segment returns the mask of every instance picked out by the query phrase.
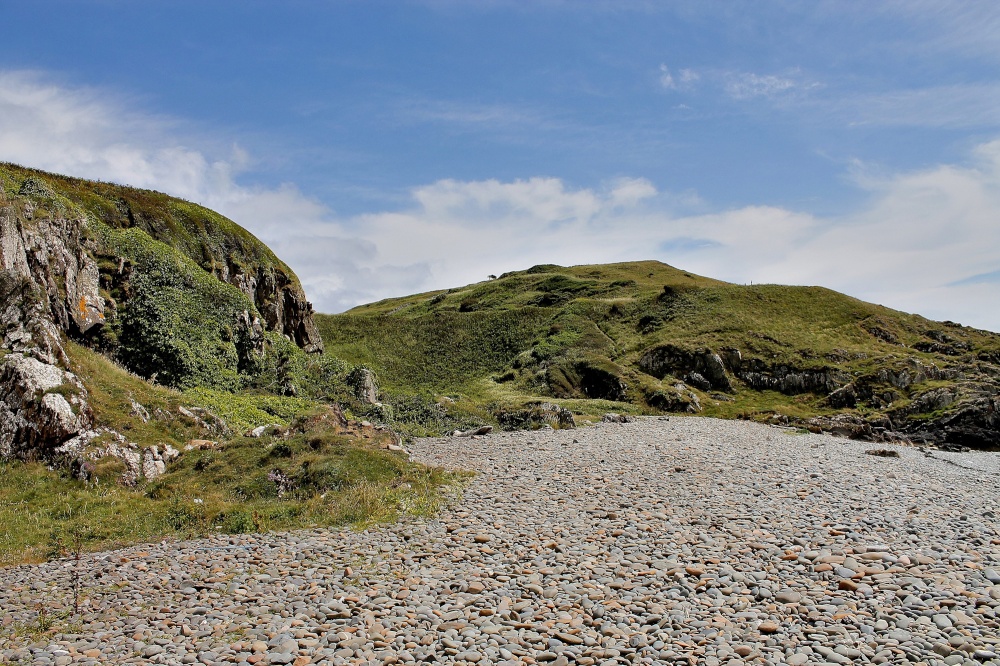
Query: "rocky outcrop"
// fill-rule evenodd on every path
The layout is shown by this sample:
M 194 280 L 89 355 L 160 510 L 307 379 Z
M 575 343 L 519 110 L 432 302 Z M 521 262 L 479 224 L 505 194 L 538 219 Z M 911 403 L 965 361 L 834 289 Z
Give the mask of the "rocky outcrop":
M 17 216 L 13 205 L 0 209 L 0 267 L 18 276 L 30 279 L 42 288 L 53 322 L 63 330 L 84 334 L 104 324 L 105 303 L 99 292 L 99 270 L 92 254 L 93 242 L 88 238 L 85 219 L 46 218 L 35 220 L 30 202 L 25 205 L 21 216 Z
M 900 424 L 900 429 L 914 440 L 937 444 L 945 448 L 957 448 L 966 447 L 982 449 L 1000 450 L 1000 385 L 995 383 L 975 382 L 960 382 L 951 386 L 933 388 L 919 393 L 907 404 L 890 412 L 893 419 Z
M 1 270 L 0 275 L 0 346 L 9 350 L 30 355 L 43 362 L 54 364 L 68 362 L 61 340 L 61 332 L 51 319 L 44 292 L 29 278 L 20 275 L 10 270 Z
M 47 459 L 51 457 L 56 448 L 84 432 L 92 425 L 92 414 L 88 405 L 86 389 L 76 376 L 53 365 L 19 353 L 12 353 L 4 357 L 0 369 L 0 459 L 17 458 Z
M 983 449 L 1000 450 L 1000 392 L 995 392 L 991 395 L 980 395 L 972 397 L 961 403 L 957 409 L 935 420 L 931 424 L 934 432 L 943 434 L 944 442 L 949 445 Z
M 884 415 L 876 416 L 870 419 L 866 419 L 856 414 L 850 413 L 843 413 L 830 416 L 815 417 L 807 420 L 805 424 L 808 428 L 829 433 L 839 437 L 869 441 L 907 443 L 909 439 L 906 434 L 895 431 L 893 421 Z
M 571 411 L 554 403 L 544 402 L 529 403 L 518 409 L 505 409 L 498 411 L 495 415 L 501 427 L 506 430 L 527 429 L 548 426 L 553 428 L 562 429 L 575 428 L 575 419 Z
M 703 410 L 697 394 L 692 391 L 682 382 L 678 382 L 671 386 L 648 391 L 645 396 L 647 404 L 659 410 L 667 412 L 695 414 Z
M 807 393 L 828 394 L 842 387 L 850 381 L 850 375 L 835 368 L 802 369 L 784 365 L 770 365 L 758 359 L 743 360 L 737 376 L 750 387 L 755 390 L 773 390 L 789 395 L 795 395 Z
M 714 390 L 730 392 L 733 388 L 724 363 L 720 355 L 709 349 L 688 350 L 669 344 L 656 347 L 645 352 L 639 361 L 639 366 L 642 371 L 659 379 L 671 375 L 703 390 Z
M 849 382 L 849 375 L 834 368 L 803 369 L 781 364 L 769 364 L 759 359 L 744 359 L 739 350 L 732 348 L 722 349 L 720 354 L 708 349 L 688 350 L 670 344 L 658 346 L 645 352 L 639 359 L 639 368 L 648 374 L 661 379 L 669 374 L 703 391 L 714 391 L 733 392 L 729 371 L 755 391 L 772 390 L 791 395 L 810 393 L 828 394 Z
M 627 401 L 628 385 L 622 377 L 624 370 L 608 360 L 588 359 L 564 360 L 547 366 L 545 370 L 545 380 L 553 396 L 561 398 L 580 398 L 601 399 L 613 401 Z
M 880 368 L 871 379 L 876 382 L 890 385 L 899 389 L 908 389 L 913 385 L 928 381 L 957 380 L 964 378 L 964 374 L 959 368 L 942 368 L 932 364 L 925 363 L 913 357 L 909 357 L 904 362 L 902 367 L 893 368 L 889 367 Z
M 366 404 L 374 405 L 379 403 L 378 396 L 379 390 L 375 373 L 368 369 L 363 367 L 359 367 L 351 371 L 347 376 L 346 381 L 353 391 L 356 398 Z
M 282 333 L 309 354 L 323 352 L 323 343 L 313 318 L 314 311 L 298 282 L 282 269 L 274 266 L 261 266 L 249 271 L 224 263 L 215 273 L 219 279 L 236 287 L 250 298 L 260 313 L 267 329 Z
M 65 362 L 65 355 L 60 342 L 60 331 L 83 336 L 104 325 L 105 302 L 99 291 L 99 271 L 92 254 L 93 244 L 88 238 L 85 221 L 79 220 L 57 219 L 34 220 L 34 208 L 30 202 L 24 202 L 20 212 L 14 204 L 0 208 L 0 305 L 3 310 L 0 320 L 1 345 L 6 348 L 31 354 L 46 362 L 53 363 Z

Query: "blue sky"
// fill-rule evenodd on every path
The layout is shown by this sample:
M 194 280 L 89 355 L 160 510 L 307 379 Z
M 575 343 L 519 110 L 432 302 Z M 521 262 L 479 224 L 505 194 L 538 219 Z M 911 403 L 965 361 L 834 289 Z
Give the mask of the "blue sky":
M 4 7 L 5 37 L 0 43 L 0 158 L 42 168 L 159 189 L 215 207 L 258 234 L 298 271 L 319 310 L 334 311 L 377 298 L 457 285 L 544 261 L 564 264 L 651 258 L 730 281 L 819 284 L 907 311 L 1000 330 L 1000 9 L 995 2 L 502 2 L 316 2 L 40 1 Z

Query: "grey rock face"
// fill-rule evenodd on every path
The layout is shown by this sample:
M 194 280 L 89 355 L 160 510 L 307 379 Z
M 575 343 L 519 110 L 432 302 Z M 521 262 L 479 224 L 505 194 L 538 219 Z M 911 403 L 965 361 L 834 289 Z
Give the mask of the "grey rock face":
M 99 295 L 99 270 L 88 246 L 85 221 L 81 219 L 46 219 L 34 221 L 16 215 L 13 207 L 0 208 L 0 268 L 22 278 L 27 278 L 42 287 L 51 317 L 62 330 L 85 333 L 104 324 L 105 300 Z
M 241 269 L 222 262 L 215 272 L 217 278 L 238 288 L 251 298 L 263 318 L 267 329 L 281 332 L 309 354 L 323 352 L 323 343 L 312 316 L 314 311 L 301 288 L 287 275 L 270 267 L 262 267 L 253 272 L 246 272 Z
M 913 400 L 910 407 L 912 411 L 916 413 L 937 411 L 948 407 L 954 403 L 956 399 L 956 390 L 952 388 L 944 388 L 933 389 L 917 396 Z
M 0 345 L 13 351 L 27 354 L 47 363 L 66 363 L 67 359 L 62 344 L 59 329 L 50 318 L 44 294 L 31 278 L 22 276 L 10 270 L 2 270 L 0 274 Z
M 673 345 L 662 345 L 649 350 L 639 359 L 639 367 L 646 373 L 661 379 L 667 375 L 678 377 L 685 377 L 688 382 L 703 390 L 713 389 L 726 392 L 732 391 L 732 385 L 721 357 L 711 350 L 704 349 L 693 351 L 682 349 Z M 727 350 L 727 357 L 740 359 L 738 350 Z
M 846 384 L 850 378 L 844 373 L 833 368 L 817 369 L 800 369 L 782 365 L 772 367 L 759 360 L 744 361 L 743 365 L 746 369 L 739 373 L 739 378 L 756 390 L 773 390 L 789 395 L 796 395 L 806 393 L 830 393 Z
M 11 353 L 5 357 L 0 365 L 0 458 L 33 456 L 45 457 L 61 444 L 88 429 L 92 422 L 86 390 L 76 376 L 55 366 L 18 353 Z

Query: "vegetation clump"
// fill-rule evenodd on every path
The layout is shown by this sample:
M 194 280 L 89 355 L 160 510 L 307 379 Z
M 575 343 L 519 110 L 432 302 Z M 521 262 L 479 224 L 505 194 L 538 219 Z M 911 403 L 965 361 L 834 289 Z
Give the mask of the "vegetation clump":
M 598 414 L 586 400 L 611 401 L 631 413 L 684 412 L 713 416 L 787 420 L 866 438 L 905 439 L 946 444 L 1000 447 L 1000 436 L 989 417 L 998 395 L 1000 335 L 899 312 L 818 287 L 730 284 L 698 276 L 654 261 L 591 266 L 540 265 L 462 288 L 383 301 L 336 315 L 318 315 L 317 322 L 328 349 L 341 359 L 373 368 L 388 391 L 412 393 L 430 388 L 442 394 L 457 394 L 473 405 L 502 405 L 514 411 L 539 400 L 575 405 L 581 416 Z M 936 392 L 941 381 L 951 388 L 946 395 Z

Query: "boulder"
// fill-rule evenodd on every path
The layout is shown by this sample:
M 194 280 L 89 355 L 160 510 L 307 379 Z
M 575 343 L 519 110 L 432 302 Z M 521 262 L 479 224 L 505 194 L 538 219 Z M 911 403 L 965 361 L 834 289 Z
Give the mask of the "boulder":
M 454 437 L 469 437 L 488 434 L 492 432 L 494 426 L 487 425 L 463 431 L 461 430 L 456 430 L 452 433 Z
M 9 353 L 0 361 L 0 459 L 18 458 L 51 459 L 56 448 L 90 428 L 92 424 L 92 414 L 88 404 L 86 389 L 75 375 L 56 366 L 19 353 Z
M 166 470 L 166 466 L 164 461 L 159 452 L 158 447 L 153 446 L 144 450 L 142 454 L 142 475 L 148 480 L 152 480 L 164 474 Z
M 354 369 L 348 374 L 346 379 L 348 384 L 352 389 L 356 398 L 367 404 L 378 404 L 378 387 L 376 375 L 369 368 L 360 367 Z
M 246 433 L 246 437 L 259 438 L 267 434 L 274 434 L 280 432 L 284 428 L 279 424 L 271 424 L 258 426 Z
M 709 391 L 712 389 L 712 385 L 704 376 L 697 372 L 691 372 L 684 378 L 687 383 L 703 391 Z
M 856 405 L 858 398 L 855 385 L 852 383 L 844 386 L 834 391 L 827 396 L 827 401 L 831 407 L 836 409 L 845 408 L 852 408 Z
M 651 407 L 666 412 L 681 413 L 679 412 L 696 413 L 701 411 L 700 401 L 697 395 L 682 382 L 678 382 L 672 386 L 660 388 L 653 390 L 647 390 L 645 397 L 647 404 Z
M 129 398 L 131 409 L 131 414 L 139 419 L 144 423 L 148 423 L 151 417 L 147 409 L 140 403 L 130 396 Z
M 807 424 L 835 436 L 853 439 L 874 440 L 874 433 L 872 425 L 859 416 L 852 414 L 838 414 L 830 417 L 817 417 L 807 420 Z
M 576 428 L 575 419 L 571 411 L 554 403 L 544 402 L 525 403 L 520 409 L 502 409 L 495 414 L 502 428 L 508 430 L 544 427 L 545 426 L 562 429 Z

